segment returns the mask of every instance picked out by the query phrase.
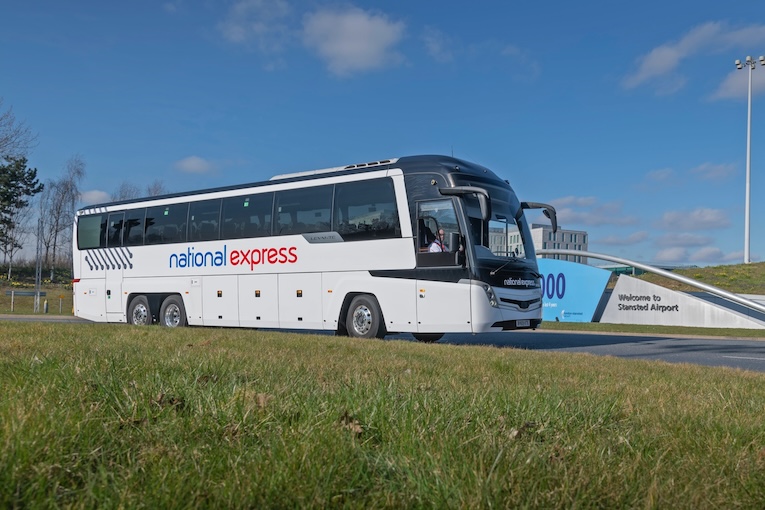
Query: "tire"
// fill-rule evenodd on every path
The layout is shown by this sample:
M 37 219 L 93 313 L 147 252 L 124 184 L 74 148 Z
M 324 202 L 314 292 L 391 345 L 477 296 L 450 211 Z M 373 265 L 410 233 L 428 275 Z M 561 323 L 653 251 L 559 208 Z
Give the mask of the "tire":
M 421 342 L 426 343 L 432 343 L 436 342 L 442 338 L 444 334 L 442 333 L 414 333 L 413 335 L 415 339 Z
M 166 298 L 163 302 L 160 311 L 159 322 L 161 326 L 173 328 L 180 327 L 185 327 L 187 324 L 187 319 L 183 302 L 181 297 L 173 295 Z
M 141 326 L 150 325 L 152 324 L 153 320 L 148 300 L 145 296 L 140 295 L 135 297 L 131 300 L 128 308 L 127 321 L 129 324 Z
M 386 332 L 381 311 L 378 302 L 373 296 L 365 295 L 360 295 L 353 298 L 350 305 L 346 318 L 345 327 L 349 336 L 359 338 L 383 338 Z

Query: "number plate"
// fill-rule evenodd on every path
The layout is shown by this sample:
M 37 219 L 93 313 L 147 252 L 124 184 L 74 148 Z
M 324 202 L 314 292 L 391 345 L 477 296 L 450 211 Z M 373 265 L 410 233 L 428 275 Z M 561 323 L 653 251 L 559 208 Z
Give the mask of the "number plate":
M 516 327 L 520 328 L 523 327 L 529 327 L 530 325 L 530 320 L 517 320 L 516 323 Z

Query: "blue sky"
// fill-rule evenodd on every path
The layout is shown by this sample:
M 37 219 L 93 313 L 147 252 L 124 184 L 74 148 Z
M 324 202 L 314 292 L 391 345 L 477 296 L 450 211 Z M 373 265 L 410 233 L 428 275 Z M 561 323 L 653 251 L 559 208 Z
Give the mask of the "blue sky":
M 61 177 L 67 160 L 78 153 L 87 162 L 82 204 L 104 201 L 126 180 L 142 188 L 159 178 L 170 192 L 263 180 L 273 175 L 415 154 L 451 154 L 487 166 L 511 182 L 521 199 L 555 204 L 561 227 L 590 232 L 590 250 L 653 263 L 711 265 L 743 262 L 748 71 L 736 71 L 734 60 L 765 53 L 765 5 L 758 1 L 620 2 L 615 0 L 530 2 L 506 1 L 337 2 L 285 0 L 187 0 L 114 2 L 6 0 L 0 6 L 0 98 L 39 136 L 29 161 L 43 180 Z M 758 65 L 753 74 L 751 260 L 765 260 L 765 68 Z

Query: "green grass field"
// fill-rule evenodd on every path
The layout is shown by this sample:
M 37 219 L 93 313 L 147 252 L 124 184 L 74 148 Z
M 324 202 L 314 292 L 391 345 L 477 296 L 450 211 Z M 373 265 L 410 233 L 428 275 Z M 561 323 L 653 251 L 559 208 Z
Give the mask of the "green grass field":
M 637 508 L 760 508 L 765 500 L 765 375 L 734 370 L 580 355 L 395 341 L 362 341 L 339 337 L 231 329 L 135 327 L 120 325 L 26 323 L 0 322 L 0 508 L 282 508 L 309 507 L 378 508 Z

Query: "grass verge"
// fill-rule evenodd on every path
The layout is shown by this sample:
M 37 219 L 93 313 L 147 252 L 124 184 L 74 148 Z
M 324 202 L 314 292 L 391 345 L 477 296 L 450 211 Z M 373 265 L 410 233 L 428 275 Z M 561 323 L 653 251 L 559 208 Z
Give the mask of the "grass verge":
M 44 313 L 46 300 L 48 307 L 48 314 L 53 315 L 58 315 L 71 316 L 73 311 L 73 297 L 71 288 L 66 288 L 66 286 L 54 285 L 48 285 L 41 286 L 41 291 L 45 292 L 45 296 L 40 296 L 39 307 L 38 313 Z M 34 292 L 34 286 L 23 287 L 6 285 L 8 286 L 0 286 L 0 313 L 5 314 L 19 314 L 21 315 L 34 313 L 34 296 L 15 295 L 12 297 L 9 293 L 13 291 L 17 293 L 26 292 Z
M 306 506 L 471 508 L 480 507 L 527 507 L 672 508 L 757 507 L 765 500 L 765 428 L 762 424 L 765 375 L 728 369 L 474 346 L 427 345 L 397 341 L 361 341 L 332 336 L 201 328 L 167 329 L 90 324 L 0 323 L 0 507 L 302 507 Z

